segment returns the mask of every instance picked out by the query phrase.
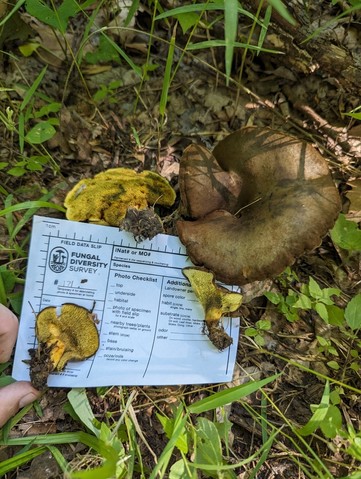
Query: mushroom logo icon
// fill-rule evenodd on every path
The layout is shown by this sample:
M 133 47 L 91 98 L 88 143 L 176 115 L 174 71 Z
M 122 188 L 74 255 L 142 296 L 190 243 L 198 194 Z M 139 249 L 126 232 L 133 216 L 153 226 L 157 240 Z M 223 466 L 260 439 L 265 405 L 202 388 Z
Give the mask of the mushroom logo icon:
M 56 247 L 51 250 L 49 258 L 49 267 L 53 272 L 58 273 L 65 271 L 66 267 L 67 267 L 69 255 L 67 250 L 61 247 Z

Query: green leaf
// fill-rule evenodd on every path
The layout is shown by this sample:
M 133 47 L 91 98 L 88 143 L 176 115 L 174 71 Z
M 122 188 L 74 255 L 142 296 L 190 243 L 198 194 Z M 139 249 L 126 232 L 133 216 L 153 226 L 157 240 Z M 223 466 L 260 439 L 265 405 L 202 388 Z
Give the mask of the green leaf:
M 356 223 L 346 219 L 345 215 L 340 214 L 333 228 L 330 233 L 333 242 L 338 246 L 343 249 L 351 251 L 361 251 L 361 230 L 358 228 Z
M 256 328 L 250 327 L 248 328 L 246 328 L 245 333 L 244 331 L 245 336 L 250 337 L 254 337 L 258 334 L 258 330 Z
M 44 121 L 37 124 L 29 131 L 25 137 L 25 140 L 32 144 L 40 144 L 50 139 L 55 135 L 56 131 L 54 127 L 48 121 Z
M 25 174 L 26 173 L 26 169 L 25 168 L 20 166 L 16 166 L 8 170 L 7 173 L 12 176 L 19 177 Z
M 157 417 L 159 421 L 160 421 L 168 439 L 172 437 L 174 431 L 175 423 L 175 419 L 167 417 L 157 413 Z M 175 446 L 182 452 L 186 454 L 188 453 L 188 447 L 187 434 L 185 430 L 182 434 L 180 434 Z
M 159 458 L 157 463 L 149 477 L 149 479 L 155 479 L 159 477 L 164 477 L 164 473 L 173 454 L 174 447 L 180 436 L 184 431 L 185 426 L 188 418 L 188 414 L 183 416 L 183 411 L 181 407 L 178 407 L 175 417 L 175 424 L 172 436 L 167 443 Z M 164 471 L 163 476 L 161 471 Z
M 7 294 L 11 293 L 13 290 L 15 286 L 17 280 L 17 276 L 16 275 L 13 271 L 9 270 L 6 269 L 6 266 L 1 266 L 0 269 L 0 273 L 3 284 L 4 287 Z
M 359 293 L 353 298 L 351 300 L 348 304 L 345 310 L 345 318 L 348 325 L 352 330 L 356 330 L 361 328 L 361 293 Z
M 310 295 L 315 299 L 318 299 L 322 297 L 322 290 L 316 281 L 311 277 L 310 276 L 308 286 Z
M 181 13 L 176 15 L 176 17 L 182 29 L 183 34 L 186 34 L 187 31 L 198 23 L 200 19 L 200 16 L 195 13 L 191 12 L 186 12 L 188 13 Z
M 327 414 L 324 420 L 320 423 L 320 428 L 326 438 L 335 438 L 342 426 L 342 416 L 340 411 L 338 407 L 332 404 L 328 409 Z
M 264 346 L 266 342 L 264 337 L 262 335 L 258 334 L 257 334 L 254 339 L 257 345 L 258 345 L 262 347 Z
M 330 361 L 326 363 L 328 364 L 327 365 L 332 369 L 336 371 L 340 369 L 340 368 L 339 364 L 335 361 Z
M 89 401 L 86 394 L 86 390 L 83 388 L 72 388 L 68 393 L 68 399 L 76 414 L 80 420 L 95 436 L 99 437 L 99 429 L 94 425 L 97 421 L 94 415 L 90 406 Z
M 97 49 L 93 52 L 87 52 L 85 56 L 85 61 L 91 64 L 99 64 L 113 62 L 120 63 L 119 53 L 118 53 L 116 48 L 109 42 L 106 36 L 101 35 L 99 39 L 99 44 Z
M 316 336 L 316 338 L 321 346 L 323 347 L 327 347 L 330 346 L 330 340 L 325 338 L 321 336 Z
M 210 396 L 195 403 L 188 407 L 188 410 L 192 413 L 198 414 L 207 411 L 212 410 L 238 400 L 253 393 L 278 378 L 281 374 L 276 374 L 262 380 L 253 381 L 225 390 L 220 391 Z
M 219 477 L 217 473 L 217 466 L 223 465 L 223 460 L 221 442 L 217 429 L 212 421 L 202 417 L 199 417 L 197 421 L 195 444 L 194 458 L 194 462 L 204 464 L 215 466 L 214 471 L 210 470 L 207 471 L 208 477 L 212 477 L 216 478 Z
M 55 113 L 59 112 L 62 107 L 62 104 L 58 102 L 52 102 L 52 103 L 45 105 L 42 107 L 41 107 L 39 111 L 35 112 L 34 117 L 35 118 L 41 118 L 41 117 L 49 115 L 51 113 Z
M 61 31 L 61 33 L 65 33 L 69 19 L 69 18 L 74 16 L 78 11 L 78 3 L 74 0 L 64 0 L 62 4 L 55 9 L 50 8 L 43 0 L 26 0 L 26 8 L 28 13 L 44 23 Z
M 21 53 L 24 57 L 28 57 L 30 56 L 41 46 L 40 43 L 30 42 L 27 43 L 22 45 L 21 45 L 18 47 Z
M 259 320 L 256 322 L 256 326 L 259 330 L 268 331 L 270 330 L 272 325 L 270 320 Z
M 198 479 L 198 475 L 196 469 L 192 468 L 192 469 L 188 468 L 186 462 L 182 459 L 172 465 L 169 472 L 169 479 Z
M 319 405 L 313 406 L 314 411 L 312 416 L 308 422 L 304 426 L 298 430 L 298 433 L 303 436 L 307 436 L 313 433 L 320 425 L 324 421 L 327 416 L 330 405 L 330 390 L 329 383 L 327 380 L 325 387 L 324 392 Z
M 341 308 L 335 305 L 330 305 L 326 306 L 328 314 L 328 323 L 331 325 L 336 326 L 342 326 L 345 320 L 344 314 L 344 310 Z
M 302 293 L 300 293 L 299 297 L 295 303 L 293 305 L 294 308 L 298 308 L 306 310 L 308 310 L 312 308 L 312 302 L 310 298 L 304 294 Z
M 361 461 L 361 437 L 352 437 L 354 438 L 349 438 L 350 444 L 350 446 L 346 449 L 346 453 L 350 455 L 359 461 Z M 351 476 L 350 479 L 357 479 L 355 478 L 361 479 L 361 471 L 357 474 L 359 474 L 359 476 L 355 475 L 356 476 Z
M 281 294 L 279 293 L 268 291 L 270 292 L 265 292 L 264 295 L 271 303 L 277 305 L 281 302 L 283 298 Z
M 191 51 L 205 48 L 226 47 L 226 40 L 209 40 L 196 43 L 189 43 L 186 49 Z M 283 52 L 278 50 L 262 48 L 258 46 L 247 43 L 237 42 L 233 42 L 233 47 L 243 48 L 247 48 L 249 50 L 260 52 L 264 52 L 276 54 L 283 54 Z
M 328 323 L 328 311 L 326 305 L 325 305 L 322 303 L 316 303 L 315 308 L 316 311 L 323 320 L 327 323 Z

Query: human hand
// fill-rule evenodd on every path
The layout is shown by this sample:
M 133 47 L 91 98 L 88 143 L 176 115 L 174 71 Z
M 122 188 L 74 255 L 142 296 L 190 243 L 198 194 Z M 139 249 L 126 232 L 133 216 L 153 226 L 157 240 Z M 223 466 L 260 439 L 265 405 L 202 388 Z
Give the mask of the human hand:
M 40 392 L 31 386 L 30 382 L 22 381 L 18 381 L 2 388 L 0 388 L 0 428 L 21 408 L 31 403 L 40 396 Z M 11 355 L 12 350 L 16 340 L 18 331 L 18 318 L 7 308 L 4 305 L 0 304 L 0 363 L 8 361 Z

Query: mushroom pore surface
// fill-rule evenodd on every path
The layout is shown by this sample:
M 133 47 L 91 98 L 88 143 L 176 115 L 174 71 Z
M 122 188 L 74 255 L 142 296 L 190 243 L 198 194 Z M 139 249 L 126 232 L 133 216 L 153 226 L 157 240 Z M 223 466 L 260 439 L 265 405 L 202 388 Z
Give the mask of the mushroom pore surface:
M 278 275 L 299 256 L 319 245 L 323 237 L 333 225 L 340 210 L 340 198 L 329 172 L 327 162 L 312 146 L 303 141 L 267 128 L 247 127 L 233 133 L 220 142 L 211 153 L 202 146 L 192 145 L 185 150 L 180 166 L 181 213 L 184 219 L 177 222 L 178 234 L 192 261 L 213 271 L 217 280 L 230 284 L 242 284 Z

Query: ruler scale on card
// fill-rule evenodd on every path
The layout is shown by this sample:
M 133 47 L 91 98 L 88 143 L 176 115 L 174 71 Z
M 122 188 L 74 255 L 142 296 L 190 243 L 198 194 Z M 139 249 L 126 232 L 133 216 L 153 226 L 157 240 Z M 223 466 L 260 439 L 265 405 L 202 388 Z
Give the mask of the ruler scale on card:
M 132 235 L 115 228 L 36 216 L 34 218 L 19 336 L 16 350 L 13 374 L 16 379 L 28 379 L 28 368 L 22 361 L 28 358 L 27 350 L 35 345 L 34 326 L 35 322 L 34 311 L 38 312 L 48 306 L 60 306 L 64 303 L 73 303 L 88 309 L 95 303 L 94 310 L 99 320 L 100 346 L 95 356 L 83 361 L 69 363 L 65 370 L 50 376 L 48 385 L 63 387 L 88 387 L 116 385 L 158 385 L 207 383 L 231 380 L 236 353 L 239 325 L 238 319 L 225 319 L 225 327 L 233 339 L 233 345 L 221 353 L 210 343 L 203 331 L 203 311 L 182 271 L 184 267 L 191 266 L 185 250 L 177 237 L 161 234 L 150 240 L 136 244 Z

